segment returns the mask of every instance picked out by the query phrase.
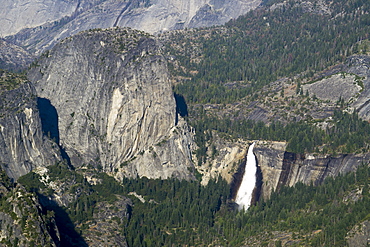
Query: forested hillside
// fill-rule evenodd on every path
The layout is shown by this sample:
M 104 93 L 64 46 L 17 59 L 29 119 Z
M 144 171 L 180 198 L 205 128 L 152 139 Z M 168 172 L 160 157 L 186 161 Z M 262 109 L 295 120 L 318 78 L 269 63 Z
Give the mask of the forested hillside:
M 311 78 L 314 74 L 333 65 L 344 61 L 347 56 L 360 52 L 364 53 L 370 51 L 370 46 L 363 47 L 360 51 L 361 41 L 368 39 L 370 29 L 369 2 L 361 0 L 343 1 L 325 2 L 328 6 L 328 10 L 319 12 L 321 6 L 316 6 L 317 11 L 307 9 L 304 4 L 299 1 L 289 1 L 274 8 L 268 7 L 258 9 L 228 23 L 224 26 L 187 32 L 181 31 L 174 32 L 169 36 L 167 44 L 169 54 L 174 55 L 181 66 L 172 65 L 174 74 L 187 77 L 186 83 L 180 83 L 176 88 L 176 92 L 183 94 L 189 103 L 226 103 L 233 102 L 253 93 L 269 83 L 282 77 L 297 76 L 301 79 Z M 230 89 L 226 86 L 230 82 L 235 82 L 238 87 Z
M 288 150 L 294 152 L 338 153 L 365 152 L 369 151 L 369 142 L 367 137 L 369 123 L 360 120 L 351 104 L 364 89 L 363 77 L 357 75 L 353 82 L 363 89 L 349 101 L 339 97 L 337 101 L 321 99 L 304 91 L 302 85 L 310 84 L 339 72 L 345 77 L 343 70 L 349 57 L 356 54 L 368 54 L 370 50 L 369 40 L 370 26 L 370 2 L 359 0 L 351 1 L 312 1 L 308 2 L 290 1 L 279 3 L 281 1 L 265 1 L 264 6 L 220 27 L 174 32 L 165 36 L 169 65 L 172 71 L 176 94 L 183 96 L 189 107 L 188 121 L 197 129 L 198 159 L 202 161 L 206 160 L 207 144 L 212 140 L 212 129 L 229 138 L 263 139 L 289 142 Z M 268 117 L 262 116 L 269 114 L 274 116 Z
M 364 165 L 355 172 L 326 180 L 321 186 L 306 185 L 299 183 L 293 187 L 284 187 L 271 195 L 271 199 L 259 202 L 246 211 L 236 211 L 229 198 L 230 186 L 220 178 L 217 182 L 213 180 L 206 186 L 201 186 L 198 181 L 181 181 L 174 179 L 165 180 L 133 179 L 125 179 L 121 185 L 112 178 L 102 173 L 97 173 L 92 170 L 74 172 L 61 164 L 49 168 L 48 176 L 51 183 L 58 184 L 64 180 L 74 178 L 75 184 L 64 192 L 77 195 L 69 205 L 62 208 L 51 204 L 44 205 L 46 209 L 56 214 L 56 222 L 59 226 L 62 244 L 71 244 L 69 238 L 74 237 L 76 246 L 85 246 L 84 242 L 78 242 L 82 237 L 86 238 L 93 234 L 101 239 L 109 239 L 114 245 L 116 237 L 126 238 L 128 246 L 207 246 L 211 245 L 232 246 L 241 246 L 246 245 L 267 246 L 269 242 L 279 246 L 288 242 L 300 246 L 345 246 L 347 238 L 351 237 L 348 233 L 356 224 L 369 220 L 370 204 L 369 178 L 370 168 Z M 37 174 L 31 173 L 18 180 L 31 192 L 37 192 L 43 199 L 57 192 L 41 183 Z M 80 174 L 91 174 L 101 182 L 91 186 Z M 117 207 L 117 202 L 122 201 L 122 197 L 128 197 L 132 199 L 127 208 Z M 100 218 L 101 211 L 113 212 L 109 218 Z M 102 227 L 107 225 L 112 227 L 107 234 Z M 70 219 L 76 227 L 76 231 L 68 222 Z M 120 212 L 128 212 L 124 217 Z M 69 214 L 63 216 L 64 211 Z

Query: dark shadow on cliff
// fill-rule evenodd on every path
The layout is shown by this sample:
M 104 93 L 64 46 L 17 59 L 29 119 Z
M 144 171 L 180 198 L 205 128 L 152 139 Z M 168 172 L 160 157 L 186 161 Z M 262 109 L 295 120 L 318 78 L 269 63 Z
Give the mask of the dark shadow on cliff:
M 58 145 L 60 140 L 59 134 L 58 123 L 58 116 L 57 112 L 55 108 L 51 103 L 49 99 L 43 98 L 37 98 L 37 103 L 41 120 L 42 128 L 44 134 L 55 140 L 55 141 Z
M 234 175 L 233 176 L 232 181 L 230 187 L 230 198 L 231 200 L 235 200 L 236 198 L 236 196 L 242 182 L 243 177 L 244 175 L 247 158 L 247 154 L 239 165 L 238 168 L 238 169 Z
M 287 185 L 287 183 L 291 169 L 296 161 L 298 159 L 301 157 L 300 155 L 295 153 L 289 152 L 284 152 L 284 156 L 282 166 L 282 170 L 279 177 L 278 183 L 276 189 L 277 192 L 279 192 L 282 187 L 286 185 Z
M 238 169 L 234 175 L 233 173 L 233 177 L 230 186 L 230 195 L 228 199 L 228 209 L 231 210 L 238 210 L 239 206 L 235 201 L 237 193 L 239 189 L 244 175 L 246 162 L 246 155 L 245 157 L 240 164 L 239 163 Z
M 41 194 L 38 194 L 39 200 L 40 203 L 45 210 L 53 211 L 55 215 L 55 222 L 60 234 L 60 242 L 55 231 L 53 232 L 49 232 L 57 246 L 62 246 L 60 247 L 66 246 L 87 247 L 88 245 L 80 234 L 76 230 L 73 223 L 64 209 L 55 202 L 51 200 L 47 197 Z
M 254 205 L 260 200 L 261 194 L 262 192 L 263 176 L 260 166 L 258 165 L 258 161 L 256 157 L 257 172 L 256 170 L 256 182 L 255 189 L 253 191 L 252 199 L 251 204 Z
M 57 145 L 59 146 L 62 158 L 67 161 L 67 164 L 72 168 L 71 164 L 70 159 L 64 148 L 61 147 L 60 143 L 60 139 L 58 121 L 58 114 L 56 109 L 51 103 L 49 99 L 37 97 L 37 104 L 39 111 L 40 118 L 41 120 L 42 130 L 44 134 L 45 135 L 54 140 Z
M 181 117 L 185 117 L 188 116 L 188 108 L 185 99 L 182 95 L 174 93 L 174 97 L 176 102 L 176 113 L 180 115 Z M 176 115 L 176 125 L 178 121 L 177 116 Z

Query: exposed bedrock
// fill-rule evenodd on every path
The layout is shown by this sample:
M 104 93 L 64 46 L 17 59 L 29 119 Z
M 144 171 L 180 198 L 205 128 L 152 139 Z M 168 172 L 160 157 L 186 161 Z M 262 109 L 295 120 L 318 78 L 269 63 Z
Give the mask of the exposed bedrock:
M 370 153 L 362 154 L 342 154 L 335 156 L 329 156 L 306 154 L 305 155 L 286 152 L 284 143 L 277 143 L 264 144 L 260 142 L 256 146 L 254 151 L 263 175 L 262 194 L 263 198 L 268 198 L 272 191 L 276 191 L 283 186 L 292 186 L 298 182 L 302 182 L 306 184 L 313 183 L 315 186 L 321 183 L 329 176 L 335 176 L 356 170 L 357 167 L 362 164 L 368 164 L 370 161 Z
M 152 178 L 164 178 L 173 177 L 189 179 L 194 166 L 191 161 L 192 135 L 185 121 L 177 115 L 176 104 L 168 76 L 165 58 L 161 55 L 159 43 L 147 34 L 129 29 L 112 28 L 105 30 L 93 30 L 84 32 L 65 40 L 56 46 L 39 60 L 37 65 L 30 70 L 28 77 L 34 83 L 39 97 L 48 100 L 57 113 L 57 124 L 54 119 L 49 119 L 51 134 L 56 125 L 59 132 L 57 138 L 73 166 L 77 167 L 92 165 L 114 175 L 118 178 L 124 176 L 134 177 L 141 176 Z
M 5 81 L 9 79 L 14 84 L 18 80 L 22 80 L 14 75 L 3 72 L 0 75 L 1 84 L 0 85 L 0 152 L 0 164 L 7 174 L 7 175 L 15 180 L 31 171 L 36 167 L 52 165 L 61 160 L 59 148 L 56 144 L 43 134 L 41 122 L 37 105 L 36 91 L 32 84 L 28 82 L 21 82 L 12 88 L 8 89 L 3 88 Z

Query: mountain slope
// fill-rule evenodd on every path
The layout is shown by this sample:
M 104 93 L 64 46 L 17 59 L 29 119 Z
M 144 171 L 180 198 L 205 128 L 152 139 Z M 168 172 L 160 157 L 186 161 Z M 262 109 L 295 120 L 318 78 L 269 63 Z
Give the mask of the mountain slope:
M 0 69 L 3 69 L 13 71 L 20 71 L 26 69 L 32 62 L 35 58 L 34 56 L 33 56 L 24 49 L 18 46 L 12 44 L 4 40 L 0 39 Z
M 45 50 L 50 48 L 62 39 L 82 31 L 95 28 L 106 28 L 118 26 L 123 27 L 129 27 L 145 31 L 154 34 L 162 31 L 192 27 L 200 27 L 224 24 L 226 22 L 255 8 L 260 4 L 261 0 L 196 0 L 188 1 L 164 0 L 135 0 L 117 1 L 113 0 L 79 1 L 75 0 L 67 1 L 40 1 L 33 0 L 15 4 L 11 1 L 4 0 L 4 8 L 2 8 L 2 19 L 4 24 L 0 29 L 0 36 L 16 35 L 6 39 L 12 42 L 38 54 Z
M 68 155 L 72 165 L 77 167 L 91 165 L 95 167 L 102 167 L 103 171 L 121 176 L 146 176 L 151 178 L 168 177 L 188 178 L 192 176 L 189 170 L 192 166 L 191 155 L 192 138 L 185 122 L 177 115 L 176 104 L 169 80 L 165 61 L 160 52 L 161 48 L 155 39 L 142 32 L 129 29 L 111 28 L 113 29 L 86 31 L 65 40 L 43 56 L 28 73 L 28 77 L 34 83 L 39 97 L 47 99 L 56 110 L 57 119 L 49 119 L 49 126 L 55 121 L 54 135 Z
M 39 166 L 46 166 L 54 164 L 62 159 L 57 145 L 43 134 L 43 129 L 37 106 L 37 102 L 36 91 L 33 85 L 23 77 L 10 73 L 4 71 L 0 71 L 0 94 L 2 99 L 0 103 L 0 163 L 2 168 L 11 178 L 16 179 L 21 176 L 26 174 Z
M 56 226 L 54 215 L 50 212 L 43 209 L 38 201 L 38 197 L 33 193 L 28 191 L 21 185 L 12 183 L 3 170 L 0 170 L 0 223 L 1 232 L 0 243 L 3 246 L 27 246 L 31 245 L 38 246 L 59 246 L 59 232 Z
M 142 32 L 118 28 L 88 30 L 63 40 L 31 66 L 28 76 L 36 88 L 43 131 L 59 145 L 66 162 L 34 170 L 17 180 L 31 192 L 36 191 L 43 209 L 54 211 L 63 243 L 78 246 L 112 244 L 134 246 L 211 246 L 279 246 L 283 245 L 324 246 L 366 245 L 369 228 L 369 199 L 370 125 L 368 121 L 369 75 L 369 0 L 317 1 L 265 1 L 265 6 L 221 27 L 176 31 L 162 36 L 163 46 L 153 37 Z M 227 183 L 239 176 L 245 162 L 245 150 L 252 140 L 256 143 L 255 150 L 258 166 L 254 205 L 246 211 L 236 211 L 231 194 L 238 189 L 235 183 Z M 175 85 L 175 98 L 172 91 L 170 78 Z M 180 116 L 184 115 L 193 130 Z
M 256 151 L 263 178 L 262 191 L 263 197 L 267 198 L 271 192 L 285 185 L 293 186 L 297 182 L 320 184 L 326 176 L 333 176 L 353 170 L 360 165 L 369 163 L 369 105 L 369 36 L 369 1 L 331 1 L 266 1 L 264 6 L 224 25 L 219 27 L 194 30 L 181 30 L 163 34 L 161 38 L 165 45 L 176 93 L 183 96 L 189 107 L 189 122 L 196 130 L 195 141 L 199 147 L 196 152 L 200 172 L 217 178 L 219 165 L 213 161 L 219 158 L 215 144 L 220 136 L 228 140 L 232 139 L 236 145 L 241 140 L 257 140 Z M 278 141 L 279 148 L 275 149 L 271 141 Z M 224 166 L 224 170 L 233 171 L 237 169 Z
M 183 96 L 189 107 L 189 120 L 196 129 L 197 143 L 200 148 L 197 153 L 198 159 L 204 160 L 212 141 L 210 132 L 215 130 L 233 138 L 274 140 L 289 142 L 288 151 L 295 152 L 335 153 L 368 152 L 369 142 L 355 132 L 367 133 L 368 123 L 359 121 L 362 130 L 357 129 L 349 118 L 355 119 L 357 113 L 362 120 L 368 121 L 369 109 L 368 105 L 369 91 L 369 5 L 369 1 L 312 1 L 293 1 L 289 2 L 275 1 L 247 14 L 220 27 L 183 31 L 175 31 L 161 36 L 165 45 L 176 93 Z M 339 122 L 346 125 L 350 132 L 341 137 Z M 345 113 L 352 113 L 351 117 Z

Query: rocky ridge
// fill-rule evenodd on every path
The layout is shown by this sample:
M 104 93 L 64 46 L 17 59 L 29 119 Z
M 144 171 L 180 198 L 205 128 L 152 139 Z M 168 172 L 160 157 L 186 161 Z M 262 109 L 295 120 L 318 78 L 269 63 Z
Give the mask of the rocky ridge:
M 177 114 L 176 105 L 169 80 L 165 59 L 160 52 L 160 46 L 155 39 L 142 32 L 129 29 L 112 28 L 105 30 L 93 30 L 84 32 L 65 40 L 43 56 L 29 72 L 28 77 L 35 85 L 38 96 L 48 100 L 57 113 L 56 124 L 49 120 L 49 125 L 57 126 L 54 132 L 60 144 L 66 151 L 72 165 L 78 167 L 89 165 L 99 167 L 118 178 L 124 176 L 134 177 L 163 178 L 173 177 L 191 179 L 192 163 L 191 159 L 192 135 L 187 125 Z
M 129 27 L 145 31 L 151 34 L 169 30 L 219 25 L 248 12 L 250 10 L 256 8 L 262 0 L 239 0 L 235 1 L 217 0 L 196 0 L 185 2 L 174 0 L 138 0 L 116 1 L 112 0 L 80 1 L 75 0 L 69 1 L 25 0 L 14 5 L 12 1 L 5 1 L 2 16 L 5 24 L 0 29 L 0 33 L 3 37 L 16 34 L 6 39 L 39 54 L 44 50 L 50 48 L 62 39 L 82 31 L 95 28 L 124 27 Z
M 2 99 L 0 102 L 0 147 L 0 162 L 1 166 L 11 178 L 16 179 L 21 176 L 26 174 L 37 167 L 42 167 L 54 164 L 61 159 L 59 148 L 55 143 L 45 136 L 44 136 L 37 106 L 37 102 L 36 91 L 32 84 L 25 79 L 16 75 L 2 71 L 0 73 L 0 94 Z
M 26 68 L 30 64 L 31 64 L 34 59 L 34 57 L 21 47 L 17 46 L 5 41 L 5 40 L 0 39 L 0 69 L 4 69 L 14 71 L 20 71 Z
M 313 183 L 315 185 L 321 184 L 324 180 L 326 178 L 330 176 L 333 177 L 353 171 L 359 166 L 363 164 L 369 164 L 370 160 L 370 153 L 362 154 L 343 154 L 334 156 L 311 154 L 298 154 L 287 152 L 285 151 L 286 143 L 282 142 L 267 142 L 259 141 L 254 150 L 258 164 L 261 169 L 262 175 L 262 196 L 268 199 L 272 191 L 278 191 L 281 186 L 294 186 L 297 182 L 301 182 L 307 184 Z
M 13 185 L 2 170 L 1 171 L 0 197 L 0 245 L 5 246 L 27 246 L 31 245 L 38 246 L 58 246 L 60 239 L 59 232 L 55 222 L 54 215 L 50 212 L 45 212 L 39 203 L 36 195 L 32 193 L 27 192 L 22 185 Z
M 73 169 L 63 162 L 56 165 L 37 169 L 19 179 L 19 183 L 24 184 L 27 189 L 31 191 L 36 190 L 40 204 L 43 209 L 54 213 L 56 217 L 55 221 L 59 231 L 61 246 L 127 246 L 125 237 L 122 231 L 126 226 L 131 214 L 133 203 L 128 197 L 122 195 L 122 187 L 115 179 L 93 168 Z M 115 186 L 117 194 L 112 194 L 112 186 Z
M 299 77 L 287 78 L 282 78 L 266 86 L 254 95 L 250 95 L 237 102 L 230 104 L 205 104 L 203 107 L 206 112 L 211 115 L 230 117 L 237 119 L 249 119 L 255 121 L 262 121 L 266 123 L 270 123 L 274 121 L 279 121 L 285 123 L 296 121 L 315 121 L 322 122 L 324 126 L 333 114 L 335 110 L 343 110 L 351 113 L 355 110 L 363 120 L 370 120 L 370 103 L 369 99 L 370 91 L 370 55 L 354 55 L 347 58 L 347 60 L 343 63 L 316 74 L 313 79 L 307 80 L 303 80 Z M 194 106 L 196 110 L 200 106 Z

